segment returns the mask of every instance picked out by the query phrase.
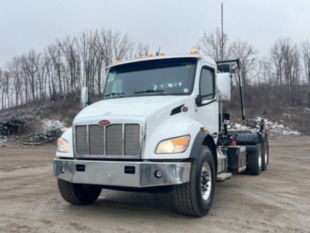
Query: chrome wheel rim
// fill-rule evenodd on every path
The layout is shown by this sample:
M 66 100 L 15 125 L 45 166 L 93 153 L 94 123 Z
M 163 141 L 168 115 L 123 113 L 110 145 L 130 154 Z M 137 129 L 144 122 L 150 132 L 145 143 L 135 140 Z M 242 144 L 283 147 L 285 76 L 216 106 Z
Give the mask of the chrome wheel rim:
M 262 153 L 260 149 L 259 153 L 258 160 L 259 169 L 262 170 Z
M 201 195 L 204 200 L 206 200 L 210 197 L 212 186 L 212 181 L 211 183 L 212 177 L 211 168 L 208 162 L 205 162 L 202 167 L 201 172 L 200 181 Z
M 268 163 L 268 156 L 267 149 L 265 149 L 264 158 L 265 162 L 264 160 L 266 166 Z

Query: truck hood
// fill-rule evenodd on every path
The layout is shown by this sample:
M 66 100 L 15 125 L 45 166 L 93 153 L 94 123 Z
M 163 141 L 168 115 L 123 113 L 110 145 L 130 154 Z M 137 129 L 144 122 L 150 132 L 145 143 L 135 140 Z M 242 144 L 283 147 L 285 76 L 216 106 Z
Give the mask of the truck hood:
M 83 109 L 76 117 L 74 121 L 75 122 L 79 121 L 80 122 L 87 118 L 92 117 L 106 117 L 110 118 L 117 117 L 121 116 L 122 118 L 127 117 L 137 117 L 146 120 L 148 117 L 153 116 L 158 113 L 163 114 L 170 114 L 171 110 L 183 104 L 188 101 L 188 96 L 145 96 L 141 97 L 137 97 L 119 98 L 102 100 L 91 105 Z

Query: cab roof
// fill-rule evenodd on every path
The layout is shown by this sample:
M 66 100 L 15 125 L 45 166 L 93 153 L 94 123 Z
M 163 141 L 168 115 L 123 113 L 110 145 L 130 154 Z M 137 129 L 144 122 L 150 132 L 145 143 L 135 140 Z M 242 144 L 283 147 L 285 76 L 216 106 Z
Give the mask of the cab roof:
M 107 67 L 109 69 L 113 67 L 120 66 L 124 64 L 135 63 L 137 62 L 148 61 L 158 60 L 180 58 L 197 58 L 197 60 L 202 60 L 211 65 L 215 67 L 216 67 L 216 64 L 214 60 L 210 57 L 198 54 L 183 54 L 179 55 L 165 55 L 149 57 L 145 57 L 132 59 L 113 64 Z

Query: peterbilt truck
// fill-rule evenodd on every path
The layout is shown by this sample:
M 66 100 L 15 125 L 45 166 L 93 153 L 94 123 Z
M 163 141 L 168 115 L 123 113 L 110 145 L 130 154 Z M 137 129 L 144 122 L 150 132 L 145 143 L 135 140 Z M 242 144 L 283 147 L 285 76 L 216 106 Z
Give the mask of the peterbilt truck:
M 229 179 L 233 173 L 243 173 L 258 175 L 267 168 L 269 160 L 269 150 L 267 133 L 264 127 L 263 121 L 259 122 L 244 119 L 242 83 L 238 73 L 239 61 L 235 60 L 217 62 L 210 58 L 194 52 L 188 55 L 168 56 L 162 54 L 152 57 L 140 58 L 113 64 L 108 69 L 102 100 L 90 104 L 86 90 L 81 96 L 82 101 L 86 106 L 75 117 L 71 128 L 64 133 L 57 142 L 56 158 L 53 163 L 53 170 L 58 182 L 59 191 L 64 200 L 72 204 L 79 205 L 91 204 L 95 202 L 103 189 L 128 190 L 132 191 L 169 190 L 173 192 L 176 210 L 182 214 L 199 217 L 207 214 L 214 198 L 216 183 Z M 231 87 L 233 77 L 237 80 L 236 84 L 240 89 L 242 121 L 249 126 L 249 130 L 241 131 L 233 131 L 229 129 L 229 114 L 223 112 L 223 106 L 228 105 L 231 98 Z

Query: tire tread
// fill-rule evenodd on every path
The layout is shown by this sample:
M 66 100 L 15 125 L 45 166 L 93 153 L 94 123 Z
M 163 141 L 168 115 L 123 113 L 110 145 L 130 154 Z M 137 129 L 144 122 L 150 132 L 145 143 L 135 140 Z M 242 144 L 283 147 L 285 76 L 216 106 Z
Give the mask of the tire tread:
M 99 188 L 94 189 L 91 193 L 81 193 L 81 189 L 78 188 L 80 184 L 75 184 L 59 179 L 57 181 L 60 193 L 63 198 L 68 202 L 74 205 L 85 205 L 90 204 L 97 200 L 97 199 L 100 194 L 101 189 Z

